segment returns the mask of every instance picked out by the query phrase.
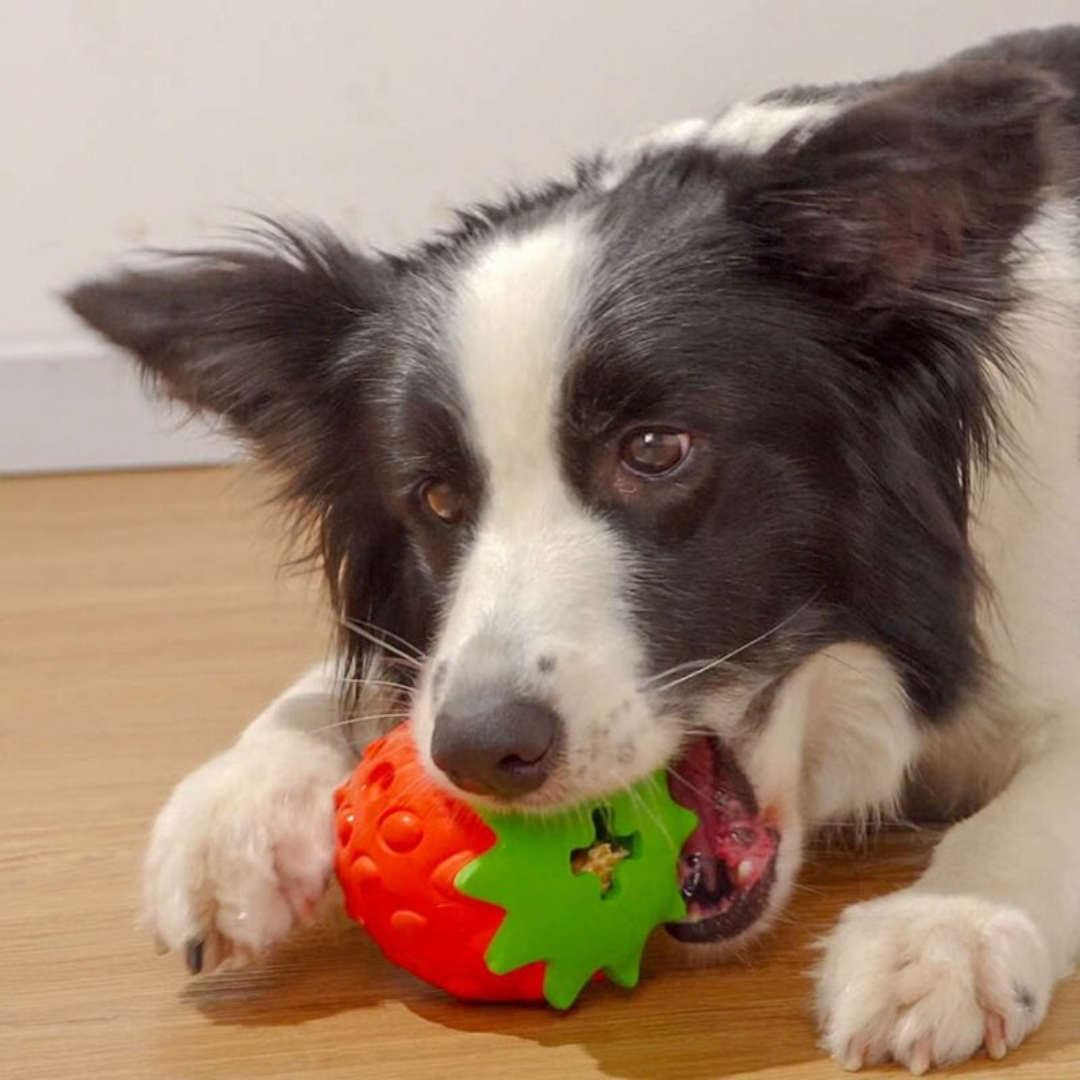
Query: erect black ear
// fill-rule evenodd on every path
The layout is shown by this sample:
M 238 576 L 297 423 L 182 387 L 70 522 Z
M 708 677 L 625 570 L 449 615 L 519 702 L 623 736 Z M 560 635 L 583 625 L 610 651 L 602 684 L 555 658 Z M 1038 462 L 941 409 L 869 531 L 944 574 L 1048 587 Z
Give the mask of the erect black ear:
M 326 422 L 325 405 L 340 413 L 344 401 L 335 401 L 334 362 L 347 337 L 387 299 L 389 271 L 380 263 L 362 256 L 320 226 L 291 227 L 267 222 L 242 246 L 166 254 L 157 264 L 78 285 L 64 296 L 71 308 L 94 329 L 135 356 L 146 373 L 171 396 L 194 409 L 220 415 L 238 433 L 271 452 L 303 439 L 299 426 Z
M 795 138 L 782 142 L 751 167 L 744 183 L 733 192 L 733 211 L 754 228 L 771 270 L 792 274 L 813 287 L 860 307 L 888 306 L 902 300 L 907 292 L 936 278 L 943 280 L 968 260 L 1003 259 L 1008 241 L 1031 220 L 1047 185 L 1054 179 L 1059 105 L 1070 96 L 1052 76 L 1023 65 L 988 62 L 956 62 L 924 74 L 903 79 L 849 107 L 799 144 Z

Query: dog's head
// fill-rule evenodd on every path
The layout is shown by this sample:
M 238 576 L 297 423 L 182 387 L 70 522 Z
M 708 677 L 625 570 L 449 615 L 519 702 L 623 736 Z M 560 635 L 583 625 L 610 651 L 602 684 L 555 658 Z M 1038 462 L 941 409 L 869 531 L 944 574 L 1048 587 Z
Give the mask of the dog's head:
M 174 397 L 223 417 L 285 473 L 291 494 L 317 522 L 323 556 L 356 670 L 374 650 L 399 656 L 407 674 L 419 649 L 413 705 L 420 750 L 436 774 L 472 798 L 541 810 L 618 789 L 657 768 L 672 767 L 673 791 L 702 818 L 682 865 L 693 921 L 680 936 L 702 940 L 740 934 L 767 909 L 786 833 L 795 837 L 804 807 L 800 771 L 767 791 L 760 749 L 778 696 L 801 663 L 833 642 L 860 641 L 880 652 L 915 711 L 931 719 L 948 711 L 976 664 L 970 612 L 975 578 L 965 534 L 970 465 L 991 439 L 984 359 L 995 350 L 994 324 L 1009 299 L 1005 261 L 1010 242 L 1032 215 L 1049 172 L 1048 117 L 1059 93 L 1045 78 L 1009 67 L 969 65 L 906 81 L 856 100 L 771 113 L 769 138 L 720 139 L 710 126 L 581 167 L 575 180 L 466 215 L 459 229 L 401 258 L 363 256 L 321 230 L 272 229 L 257 245 L 192 254 L 75 289 L 69 302 L 86 321 L 129 350 Z

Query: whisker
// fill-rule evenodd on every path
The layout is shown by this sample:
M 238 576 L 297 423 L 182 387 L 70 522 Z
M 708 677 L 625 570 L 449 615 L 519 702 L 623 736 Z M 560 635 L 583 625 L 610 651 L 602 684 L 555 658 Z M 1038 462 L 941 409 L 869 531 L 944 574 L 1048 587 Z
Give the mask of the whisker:
M 374 714 L 350 717 L 325 724 L 311 730 L 316 733 L 371 723 L 378 721 L 392 719 L 406 720 L 410 718 L 410 712 L 393 712 L 381 714 Z
M 699 676 L 727 662 L 770 637 L 801 615 L 815 598 L 816 594 L 801 605 L 794 611 L 774 625 L 773 627 L 725 655 L 709 662 L 697 670 L 670 681 L 653 691 L 658 694 L 665 693 L 674 687 Z
M 817 886 L 810 885 L 796 880 L 790 883 L 793 891 L 805 893 L 816 896 L 826 896 L 830 895 L 830 890 Z
M 406 653 L 399 648 L 386 642 L 359 624 L 349 619 L 341 619 L 343 625 L 351 632 L 356 634 L 382 649 L 402 662 L 418 670 L 422 667 L 420 660 Z
M 656 682 L 682 671 L 710 663 L 715 658 L 711 657 L 703 657 L 697 659 L 681 662 L 651 676 L 638 684 L 638 689 L 644 689 Z M 745 665 L 738 665 L 744 668 Z
M 349 685 L 364 686 L 375 686 L 386 687 L 399 690 L 410 694 L 414 692 L 415 688 L 406 684 L 388 680 L 384 680 L 359 677 L 342 677 L 339 681 Z
M 712 793 L 687 780 L 676 768 L 668 766 L 667 772 L 673 776 L 691 791 L 705 801 L 710 801 L 712 798 Z
M 381 634 L 395 642 L 418 659 L 424 659 L 424 651 L 418 647 L 414 643 L 402 636 L 377 625 L 371 621 L 346 618 L 342 620 L 347 627 L 362 626 L 375 633 Z
M 644 810 L 648 815 L 671 848 L 675 848 L 674 839 L 670 832 L 667 824 L 655 810 L 650 806 L 648 802 L 639 791 L 632 787 L 628 790 L 631 798 L 639 812 Z M 647 779 L 647 786 L 655 788 L 659 786 L 659 779 L 655 774 Z

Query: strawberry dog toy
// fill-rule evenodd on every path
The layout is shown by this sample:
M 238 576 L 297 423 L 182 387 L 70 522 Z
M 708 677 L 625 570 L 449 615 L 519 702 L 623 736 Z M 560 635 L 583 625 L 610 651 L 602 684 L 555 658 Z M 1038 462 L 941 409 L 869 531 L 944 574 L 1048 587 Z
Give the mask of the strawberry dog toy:
M 407 723 L 371 745 L 351 778 L 337 791 L 337 870 L 349 915 L 364 926 L 390 960 L 461 999 L 483 1001 L 546 1001 L 556 1008 L 569 1008 L 588 981 L 602 973 L 614 983 L 630 988 L 637 983 L 646 939 L 657 925 L 685 917 L 686 907 L 678 888 L 677 865 L 681 847 L 696 826 L 696 816 L 671 799 L 663 771 L 616 795 L 548 816 L 478 811 L 448 795 L 429 777 L 418 758 Z

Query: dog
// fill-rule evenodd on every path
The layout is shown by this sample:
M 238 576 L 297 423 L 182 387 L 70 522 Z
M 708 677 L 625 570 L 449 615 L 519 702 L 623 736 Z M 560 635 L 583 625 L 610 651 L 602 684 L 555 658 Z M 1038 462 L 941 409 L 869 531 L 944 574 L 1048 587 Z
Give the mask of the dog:
M 400 256 L 364 254 L 319 225 L 268 224 L 254 240 L 132 266 L 73 288 L 67 302 L 176 400 L 222 419 L 282 475 L 285 495 L 313 536 L 342 632 L 340 654 L 270 704 L 233 745 L 180 783 L 153 826 L 144 878 L 151 927 L 195 972 L 260 954 L 315 914 L 332 875 L 332 793 L 369 740 L 410 713 L 422 761 L 440 783 L 476 804 L 540 813 L 619 789 L 661 767 L 700 822 L 679 860 L 687 918 L 669 929 L 688 949 L 722 952 L 761 933 L 789 899 L 808 837 L 838 822 L 862 824 L 923 812 L 955 821 L 912 887 L 847 909 L 824 943 L 814 991 L 823 1047 L 849 1069 L 892 1059 L 916 1073 L 985 1051 L 998 1059 L 1039 1026 L 1080 945 L 1080 26 L 1004 37 L 928 70 L 860 85 L 787 89 L 579 162 L 572 176 L 463 213 L 454 228 Z

